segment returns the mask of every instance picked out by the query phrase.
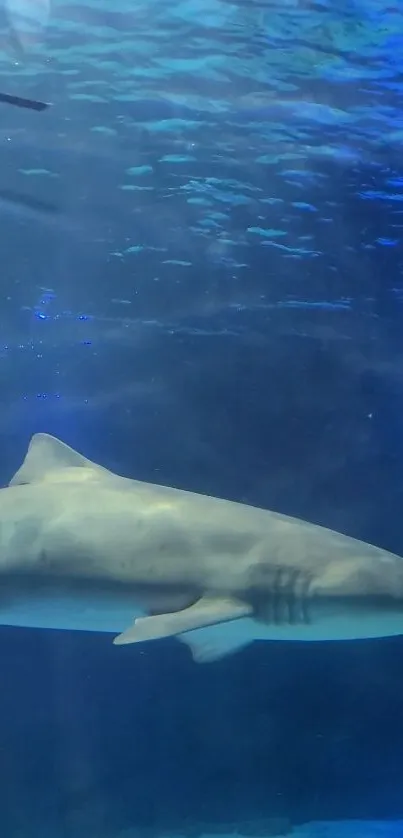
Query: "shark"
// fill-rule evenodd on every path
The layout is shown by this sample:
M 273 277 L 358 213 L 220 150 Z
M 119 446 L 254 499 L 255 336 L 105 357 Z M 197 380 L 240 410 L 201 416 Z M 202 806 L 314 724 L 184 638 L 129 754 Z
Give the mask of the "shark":
M 257 640 L 288 641 L 351 640 L 403 634 L 403 558 L 381 548 L 303 520 L 245 504 L 121 476 L 92 461 L 50 434 L 38 433 L 31 438 L 25 458 L 8 485 L 0 490 L 0 625 L 103 632 L 114 635 L 113 643 L 118 646 L 176 637 L 188 647 L 196 663 L 211 662 L 234 653 Z

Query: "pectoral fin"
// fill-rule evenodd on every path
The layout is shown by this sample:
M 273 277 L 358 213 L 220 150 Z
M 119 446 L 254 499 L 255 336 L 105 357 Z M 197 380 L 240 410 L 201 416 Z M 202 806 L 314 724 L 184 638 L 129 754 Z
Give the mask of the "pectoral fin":
M 116 637 L 113 641 L 115 645 L 121 645 L 169 637 L 195 629 L 248 616 L 252 613 L 252 606 L 234 599 L 230 599 L 207 597 L 203 597 L 189 607 L 177 612 L 137 618 L 134 624 L 121 634 Z

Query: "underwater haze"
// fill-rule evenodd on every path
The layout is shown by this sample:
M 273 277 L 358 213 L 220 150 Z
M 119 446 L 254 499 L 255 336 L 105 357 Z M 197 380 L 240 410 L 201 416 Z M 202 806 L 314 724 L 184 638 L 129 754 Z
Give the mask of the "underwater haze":
M 403 556 L 403 85 L 403 15 L 398 3 L 369 0 L 0 0 L 0 92 L 50 104 L 43 112 L 0 104 L 0 480 L 5 487 L 21 464 L 32 434 L 51 433 L 96 462 L 124 476 L 259 506 L 328 527 Z M 185 646 L 172 638 L 120 649 L 109 634 L 0 626 L 2 685 L 0 692 L 0 838 L 158 838 L 291 835 L 295 838 L 376 838 L 403 835 L 403 637 L 334 643 L 260 642 L 212 664 L 196 665 Z

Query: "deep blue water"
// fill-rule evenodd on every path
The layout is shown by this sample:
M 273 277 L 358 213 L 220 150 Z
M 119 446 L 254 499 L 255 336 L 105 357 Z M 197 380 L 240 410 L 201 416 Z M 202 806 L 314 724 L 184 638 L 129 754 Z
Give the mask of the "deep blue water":
M 3 107 L 0 113 L 0 479 L 4 485 L 20 463 L 32 432 L 47 430 L 118 473 L 250 503 L 311 520 L 403 554 L 403 479 L 402 88 L 403 23 L 399 8 L 380 0 L 334 3 L 291 0 L 281 4 L 241 0 L 168 3 L 164 0 L 69 3 L 54 0 L 46 27 L 23 49 L 3 7 L 0 50 L 0 89 L 53 102 L 49 111 L 38 114 Z M 222 830 L 267 834 L 269 818 L 290 820 L 403 818 L 403 638 L 351 644 L 255 644 L 233 658 L 199 667 L 175 640 L 119 649 L 106 636 L 0 628 L 0 836 L 7 838 L 117 838 L 136 826 L 145 835 Z

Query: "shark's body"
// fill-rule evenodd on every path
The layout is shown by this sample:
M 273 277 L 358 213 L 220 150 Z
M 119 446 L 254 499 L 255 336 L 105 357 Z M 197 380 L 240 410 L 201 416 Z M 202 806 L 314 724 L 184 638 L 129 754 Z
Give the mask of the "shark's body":
M 0 624 L 120 633 L 115 643 L 129 643 L 177 635 L 191 648 L 195 660 L 212 660 L 257 640 L 335 640 L 403 634 L 403 560 L 389 552 L 304 521 L 249 506 L 120 477 L 89 461 L 51 436 L 39 434 L 32 438 L 26 459 L 8 487 L 0 491 Z

